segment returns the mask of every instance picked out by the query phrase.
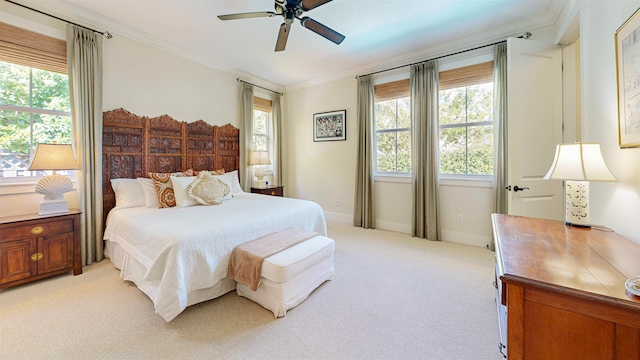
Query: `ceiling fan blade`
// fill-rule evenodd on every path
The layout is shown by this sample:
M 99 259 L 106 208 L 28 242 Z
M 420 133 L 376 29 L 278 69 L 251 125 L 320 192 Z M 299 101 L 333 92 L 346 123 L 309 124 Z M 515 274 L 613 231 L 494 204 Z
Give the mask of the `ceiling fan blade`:
M 236 14 L 220 15 L 217 17 L 221 20 L 227 20 L 244 19 L 249 18 L 268 17 L 272 17 L 276 15 L 276 12 L 272 12 L 268 11 L 270 12 L 256 12 L 240 13 Z
M 315 8 L 332 1 L 333 0 L 303 0 L 301 4 L 301 6 L 304 11 L 308 11 Z
M 308 17 L 304 17 L 300 19 L 301 25 L 310 30 L 322 36 L 336 44 L 340 44 L 345 38 L 345 36 L 326 26 Z
M 285 50 L 286 45 L 290 30 L 291 25 L 289 24 L 284 23 L 280 26 L 280 30 L 279 32 L 275 49 L 276 52 Z

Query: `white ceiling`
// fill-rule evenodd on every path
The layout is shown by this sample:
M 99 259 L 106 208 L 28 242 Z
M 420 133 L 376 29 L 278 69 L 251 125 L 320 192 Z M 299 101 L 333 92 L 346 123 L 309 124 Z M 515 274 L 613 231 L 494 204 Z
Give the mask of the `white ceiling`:
M 433 49 L 448 51 L 497 39 L 554 23 L 565 0 L 335 0 L 303 14 L 347 36 L 341 45 L 336 45 L 302 26 L 297 21 L 293 24 L 285 52 L 273 52 L 282 17 L 262 18 L 222 21 L 216 15 L 236 13 L 274 10 L 274 0 L 27 0 L 20 3 L 42 10 L 48 10 L 71 20 L 134 39 L 250 80 L 270 83 L 287 89 L 332 76 L 357 74 L 411 61 L 422 60 Z

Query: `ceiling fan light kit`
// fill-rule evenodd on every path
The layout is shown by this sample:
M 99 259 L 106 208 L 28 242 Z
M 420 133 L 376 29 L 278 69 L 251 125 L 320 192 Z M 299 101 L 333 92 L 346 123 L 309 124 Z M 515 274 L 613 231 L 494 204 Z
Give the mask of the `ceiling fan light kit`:
M 308 11 L 332 1 L 333 0 L 275 0 L 275 12 L 270 11 L 260 12 L 253 12 L 223 15 L 217 16 L 221 20 L 231 20 L 263 17 L 284 16 L 284 22 L 280 27 L 279 33 L 277 39 L 275 51 L 281 51 L 285 50 L 291 26 L 296 18 L 299 20 L 302 26 L 331 41 L 339 45 L 345 38 L 345 36 L 326 26 L 306 16 L 302 17 L 303 12 Z

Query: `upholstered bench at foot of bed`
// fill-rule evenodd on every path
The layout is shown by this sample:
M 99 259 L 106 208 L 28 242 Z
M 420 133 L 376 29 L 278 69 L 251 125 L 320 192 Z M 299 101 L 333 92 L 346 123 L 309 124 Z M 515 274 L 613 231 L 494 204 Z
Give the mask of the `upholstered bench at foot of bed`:
M 261 269 L 261 281 L 256 291 L 252 291 L 246 284 L 237 283 L 237 294 L 252 300 L 273 312 L 276 317 L 284 317 L 287 311 L 298 305 L 308 297 L 310 293 L 327 280 L 333 279 L 334 271 L 334 256 L 335 244 L 333 240 L 324 236 L 315 236 L 265 259 Z

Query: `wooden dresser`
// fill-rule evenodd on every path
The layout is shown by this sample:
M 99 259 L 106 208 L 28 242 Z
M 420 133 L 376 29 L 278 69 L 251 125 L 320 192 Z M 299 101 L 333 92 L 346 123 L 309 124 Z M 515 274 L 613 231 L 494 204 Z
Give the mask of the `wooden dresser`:
M 609 359 L 640 360 L 640 298 L 626 290 L 624 284 L 627 278 L 640 275 L 640 246 L 611 231 L 567 226 L 561 221 L 493 214 L 492 218 L 496 253 L 496 282 L 499 324 L 501 336 L 500 349 L 510 359 L 563 359 Z
M 4 288 L 33 281 L 73 270 L 75 275 L 82 274 L 82 266 L 80 236 L 80 212 L 72 209 L 69 213 L 45 216 L 34 214 L 5 217 L 0 217 L 0 288 Z

